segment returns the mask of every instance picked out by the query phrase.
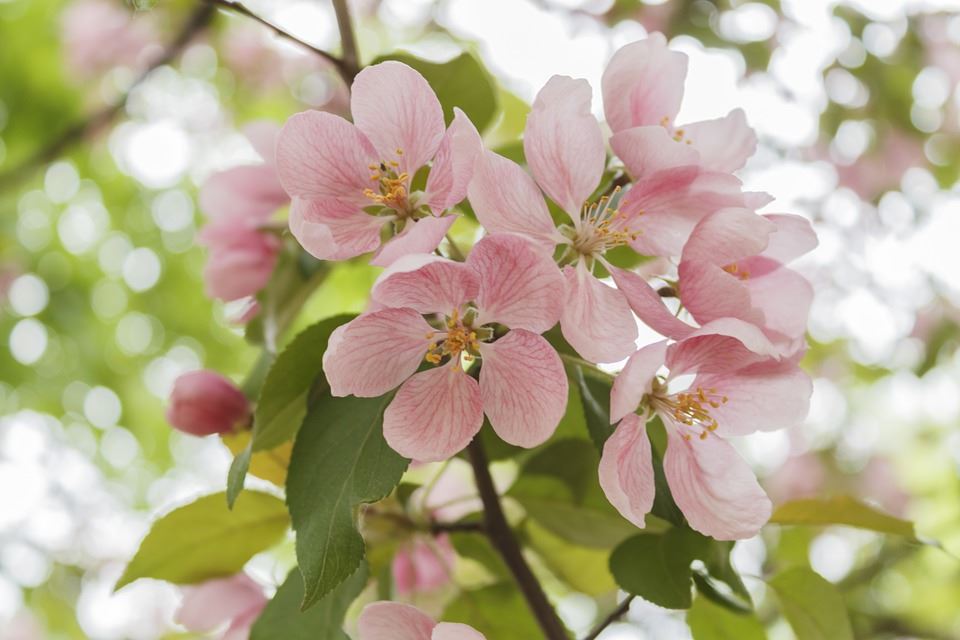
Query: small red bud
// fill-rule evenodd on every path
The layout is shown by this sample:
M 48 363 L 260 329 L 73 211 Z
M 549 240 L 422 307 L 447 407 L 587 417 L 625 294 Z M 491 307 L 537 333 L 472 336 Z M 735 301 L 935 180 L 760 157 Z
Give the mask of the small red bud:
M 232 382 L 216 372 L 205 370 L 182 374 L 175 382 L 166 414 L 167 420 L 175 429 L 196 436 L 230 432 L 240 423 L 248 419 L 250 412 L 249 402 L 242 392 Z

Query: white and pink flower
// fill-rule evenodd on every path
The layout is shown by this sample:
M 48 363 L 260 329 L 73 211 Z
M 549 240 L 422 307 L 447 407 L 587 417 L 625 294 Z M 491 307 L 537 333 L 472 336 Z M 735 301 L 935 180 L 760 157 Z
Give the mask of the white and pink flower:
M 182 603 L 175 616 L 176 622 L 186 627 L 189 631 L 202 633 L 223 629 L 220 640 L 247 640 L 252 626 L 268 602 L 261 586 L 255 582 L 245 574 L 241 573 L 228 578 L 210 580 L 199 585 L 184 588 L 184 595 Z
M 437 622 L 414 606 L 403 604 L 383 601 L 369 604 L 361 612 L 358 623 L 359 631 L 359 640 L 485 640 L 485 636 L 468 625 L 457 623 Z

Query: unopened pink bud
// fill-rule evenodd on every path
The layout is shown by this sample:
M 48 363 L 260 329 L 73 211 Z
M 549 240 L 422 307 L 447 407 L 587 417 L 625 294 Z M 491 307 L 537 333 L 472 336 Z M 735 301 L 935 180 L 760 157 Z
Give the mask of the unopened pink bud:
M 216 372 L 205 370 L 182 374 L 175 382 L 166 414 L 168 422 L 176 429 L 189 434 L 199 436 L 229 432 L 248 418 L 250 411 L 249 402 L 242 392 L 230 381 Z

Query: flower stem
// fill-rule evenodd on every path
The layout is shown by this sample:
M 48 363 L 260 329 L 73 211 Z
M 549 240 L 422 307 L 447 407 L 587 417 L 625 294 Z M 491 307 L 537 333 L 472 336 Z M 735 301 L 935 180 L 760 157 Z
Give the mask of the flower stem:
M 488 466 L 488 459 L 478 436 L 468 447 L 469 458 L 475 475 L 478 492 L 484 507 L 484 517 L 486 532 L 492 544 L 502 557 L 515 579 L 547 640 L 567 640 L 569 636 L 563 624 L 523 556 L 521 549 L 504 515 Z
M 347 0 L 331 0 L 335 11 L 338 27 L 341 39 L 342 56 L 345 72 L 349 75 L 349 79 L 344 76 L 349 84 L 360 69 L 357 45 Z
M 582 640 L 595 640 L 609 625 L 623 617 L 629 609 L 631 603 L 635 596 L 629 595 L 602 621 L 585 636 Z

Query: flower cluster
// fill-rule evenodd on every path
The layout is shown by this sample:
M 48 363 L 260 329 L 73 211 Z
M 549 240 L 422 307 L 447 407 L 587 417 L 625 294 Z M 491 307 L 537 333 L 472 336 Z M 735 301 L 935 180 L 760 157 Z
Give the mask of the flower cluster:
M 817 245 L 808 221 L 792 214 L 757 214 L 772 198 L 745 190 L 735 173 L 755 151 L 756 139 L 741 110 L 715 120 L 678 125 L 687 57 L 668 49 L 665 37 L 656 34 L 618 50 L 602 77 L 602 98 L 609 139 L 591 110 L 592 90 L 587 81 L 554 75 L 537 95 L 527 120 L 522 144 L 527 168 L 486 148 L 472 122 L 457 109 L 447 128 L 440 102 L 421 74 L 400 62 L 386 62 L 361 70 L 352 87 L 350 120 L 311 110 L 289 118 L 264 166 L 218 177 L 205 193 L 210 211 L 236 197 L 230 225 L 215 220 L 204 236 L 213 251 L 207 279 L 216 295 L 239 298 L 263 286 L 265 278 L 243 274 L 237 287 L 231 278 L 270 254 L 263 245 L 245 241 L 236 256 L 230 250 L 233 234 L 249 235 L 246 223 L 290 201 L 289 228 L 305 250 L 321 260 L 342 260 L 373 252 L 371 263 L 385 268 L 373 287 L 368 311 L 333 332 L 322 366 L 333 396 L 375 397 L 396 391 L 383 416 L 384 439 L 400 455 L 419 460 L 446 460 L 470 444 L 486 418 L 503 441 L 531 449 L 550 438 L 566 410 L 568 383 L 563 360 L 625 364 L 612 386 L 610 420 L 618 426 L 604 446 L 599 472 L 602 489 L 623 516 L 641 528 L 654 500 L 654 470 L 646 423 L 658 416 L 668 436 L 662 465 L 675 501 L 693 529 L 722 540 L 753 536 L 769 517 L 770 503 L 751 471 L 725 438 L 794 425 L 806 415 L 811 385 L 799 367 L 812 289 L 788 264 Z M 465 197 L 486 233 L 462 260 L 446 257 L 439 249 Z M 558 323 L 564 339 L 580 358 L 562 354 L 542 335 Z M 637 350 L 638 319 L 664 338 Z M 412 637 L 441 637 L 431 621 Z M 653 256 L 642 274 L 625 267 Z

